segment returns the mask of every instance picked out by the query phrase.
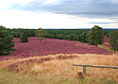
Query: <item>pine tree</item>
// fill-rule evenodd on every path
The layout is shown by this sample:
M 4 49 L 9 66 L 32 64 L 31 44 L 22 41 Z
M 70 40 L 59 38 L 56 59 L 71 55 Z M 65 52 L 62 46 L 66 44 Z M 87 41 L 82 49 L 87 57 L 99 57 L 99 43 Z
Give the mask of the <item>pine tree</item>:
M 46 34 L 45 30 L 42 29 L 42 28 L 38 28 L 40 29 L 36 30 L 36 32 L 35 36 L 39 37 L 41 43 L 41 39 L 42 41 L 45 37 L 45 33 Z
M 112 47 L 112 50 L 117 51 L 118 51 L 118 30 L 112 30 L 112 32 L 110 34 L 110 43 Z
M 21 43 L 28 42 L 28 38 L 27 33 L 26 34 L 23 30 L 20 34 L 20 41 Z
M 98 46 L 99 43 L 100 45 L 103 44 L 104 40 L 104 33 L 102 28 L 98 26 L 95 26 L 91 29 L 93 30 L 90 30 L 87 36 L 87 40 L 89 44 Z
M 0 26 L 0 56 L 5 55 L 7 55 L 11 53 L 14 49 L 13 50 L 14 42 L 12 41 L 13 39 L 13 38 L 11 34 L 10 33 L 10 32 L 6 27 Z

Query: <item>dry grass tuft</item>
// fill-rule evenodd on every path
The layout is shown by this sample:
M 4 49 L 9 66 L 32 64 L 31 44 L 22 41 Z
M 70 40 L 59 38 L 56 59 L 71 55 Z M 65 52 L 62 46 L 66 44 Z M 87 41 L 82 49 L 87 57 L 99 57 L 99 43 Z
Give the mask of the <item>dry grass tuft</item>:
M 111 52 L 112 52 L 114 51 L 110 49 L 112 48 L 104 45 L 99 45 L 99 47 L 103 48 Z M 106 44 L 106 43 L 105 42 L 105 44 Z
M 118 55 L 106 55 L 108 56 L 103 55 L 91 54 L 59 54 L 57 55 L 51 55 L 43 57 L 33 57 L 21 59 L 13 60 L 11 60 L 0 62 L 0 67 L 2 64 L 2 67 L 7 68 L 9 71 L 10 69 L 13 70 L 18 71 L 22 73 L 26 73 L 36 75 L 40 75 L 40 76 L 42 79 L 47 78 L 64 77 L 71 80 L 72 78 L 72 80 L 77 78 L 77 72 L 82 72 L 82 67 L 76 67 L 71 65 L 74 64 L 82 64 L 99 65 L 107 65 L 118 66 Z M 103 79 L 107 78 L 108 80 L 111 79 L 115 79 L 113 80 L 118 81 L 118 70 L 116 69 L 111 69 L 93 68 L 87 68 L 87 73 L 86 77 L 88 78 L 95 79 Z M 19 69 L 21 70 L 16 70 Z M 100 84 L 99 82 L 98 84 Z

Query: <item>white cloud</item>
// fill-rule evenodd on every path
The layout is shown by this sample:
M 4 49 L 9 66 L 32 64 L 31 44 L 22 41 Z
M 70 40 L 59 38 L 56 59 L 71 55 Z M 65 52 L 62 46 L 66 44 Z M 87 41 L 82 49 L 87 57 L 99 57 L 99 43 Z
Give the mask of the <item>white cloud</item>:
M 118 3 L 118 0 L 109 0 L 113 3 Z
M 40 13 L 28 11 L 18 10 L 14 10 L 8 9 L 14 4 L 21 4 L 19 5 L 23 6 L 33 1 L 36 1 L 34 0 L 0 0 L 1 4 L 0 2 L 0 25 L 1 25 L 12 28 L 40 28 L 38 27 L 47 28 L 90 28 L 95 25 L 97 24 L 90 24 L 90 22 L 113 22 L 114 23 L 107 24 L 100 24 L 102 25 L 98 24 L 102 27 L 111 28 L 117 28 L 117 24 L 116 22 L 115 24 L 113 20 L 104 18 L 104 19 L 93 18 L 81 17 L 72 15 L 62 14 L 58 14 L 47 12 L 40 12 Z M 50 5 L 57 4 L 61 3 L 62 0 L 41 0 L 43 6 L 44 5 Z M 111 0 L 114 2 L 117 0 Z
M 23 11 L 7 10 L 0 10 L 3 13 L 0 13 L 0 24 L 5 26 L 13 28 L 14 27 L 19 27 L 32 28 L 36 28 L 40 27 L 47 28 L 69 28 L 73 27 L 72 28 L 76 27 L 81 26 L 81 27 L 85 25 L 85 24 L 80 21 L 80 20 L 76 18 L 72 18 L 71 16 L 58 14 L 48 13 L 43 12 L 41 13 L 36 13 L 27 11 Z
M 8 10 L 0 10 L 1 14 L 0 12 L 0 25 L 3 25 L 7 27 L 14 28 L 39 28 L 39 27 L 46 28 L 92 28 L 90 27 L 94 26 L 94 24 L 90 24 L 87 22 L 102 22 L 100 21 L 105 22 L 103 21 L 111 22 L 111 20 L 107 19 L 91 19 L 79 17 L 70 15 L 62 14 L 56 14 L 47 12 L 35 13 L 37 12 L 24 11 Z M 99 25 L 103 27 L 105 26 L 103 25 Z M 111 25 L 110 27 L 112 27 Z
M 42 5 L 46 5 L 53 4 L 57 4 L 61 2 L 61 0 L 43 0 L 43 1 Z
M 25 5 L 31 2 L 31 1 L 35 1 L 33 0 L 0 0 L 0 9 L 4 9 L 9 8 L 13 5 L 11 4 L 16 4 Z

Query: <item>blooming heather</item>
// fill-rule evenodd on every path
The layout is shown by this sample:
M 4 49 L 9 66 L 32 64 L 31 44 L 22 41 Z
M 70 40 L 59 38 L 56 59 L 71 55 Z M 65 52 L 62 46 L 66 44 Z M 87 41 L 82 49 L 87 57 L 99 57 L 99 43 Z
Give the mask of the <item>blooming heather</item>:
M 109 51 L 104 49 L 104 48 L 97 47 L 93 45 L 89 45 L 86 43 L 79 42 L 75 41 L 62 40 L 58 39 L 47 39 L 47 38 L 41 42 L 39 41 L 41 40 L 37 40 L 37 37 L 29 37 L 28 40 L 29 38 L 29 42 L 25 43 L 20 43 L 20 42 L 19 38 L 14 38 L 14 40 L 13 40 L 15 44 L 14 49 L 16 50 L 14 51 L 8 56 L 4 56 L 0 57 L 0 60 L 8 59 L 13 58 L 22 58 L 36 56 L 41 56 L 53 54 L 61 54 L 59 53 L 67 54 L 71 54 L 75 53 L 82 54 L 90 54 L 88 53 L 95 54 L 103 54 L 108 55 L 106 54 L 111 54 L 113 53 Z M 36 52 L 32 54 L 31 52 Z

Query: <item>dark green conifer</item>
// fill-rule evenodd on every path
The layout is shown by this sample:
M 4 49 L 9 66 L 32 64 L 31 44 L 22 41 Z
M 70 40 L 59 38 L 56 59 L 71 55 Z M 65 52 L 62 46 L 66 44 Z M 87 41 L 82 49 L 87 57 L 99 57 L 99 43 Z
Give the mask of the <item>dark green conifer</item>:
M 35 36 L 38 37 L 39 37 L 40 41 L 40 42 L 44 39 L 46 34 L 45 30 L 44 30 L 41 28 L 39 28 L 36 32 Z
M 23 30 L 20 34 L 20 41 L 21 43 L 28 42 L 28 38 L 27 33 L 26 34 Z
M 10 33 L 9 29 L 5 28 L 7 27 L 0 26 L 0 56 L 5 55 L 7 55 L 11 53 L 14 49 L 13 50 L 14 42 L 12 41 L 13 39 L 13 38 L 11 34 Z

